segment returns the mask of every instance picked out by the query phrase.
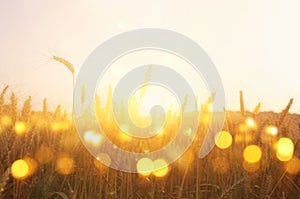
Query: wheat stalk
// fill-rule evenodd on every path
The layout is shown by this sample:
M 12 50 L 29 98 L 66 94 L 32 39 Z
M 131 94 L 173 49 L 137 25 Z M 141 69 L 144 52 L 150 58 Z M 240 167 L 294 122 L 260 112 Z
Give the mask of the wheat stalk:
M 243 178 L 237 181 L 231 186 L 225 190 L 222 194 L 220 198 L 223 199 L 229 198 L 234 190 L 242 183 L 247 180 L 249 179 L 246 177 Z
M 17 109 L 18 101 L 18 100 L 15 94 L 16 93 L 12 93 L 10 99 L 10 108 L 11 114 L 13 118 L 13 120 L 16 120 L 17 118 L 17 116 L 18 112 L 17 114 L 18 108 Z
M 26 119 L 24 120 L 28 119 L 29 113 L 30 115 L 32 104 L 31 106 L 32 97 L 30 96 L 25 100 L 21 113 L 22 118 Z
M 46 117 L 47 116 L 48 108 L 47 104 L 47 100 L 46 97 L 43 101 L 43 117 Z
M 68 61 L 65 59 L 61 57 L 55 56 L 53 56 L 53 59 L 56 61 L 61 63 L 67 67 L 72 74 L 74 74 L 74 68 L 72 64 Z
M 61 116 L 61 105 L 58 105 L 54 113 L 54 118 L 57 118 Z
M 3 174 L 0 179 L 0 198 L 4 197 L 3 196 L 4 191 L 5 193 L 6 186 L 10 178 L 10 168 L 7 168 L 5 172 Z
M 267 197 L 268 197 L 268 192 L 272 181 L 272 177 L 269 172 L 268 170 L 267 172 L 264 176 L 261 186 L 260 192 L 259 199 L 263 199 Z
M 0 109 L 4 104 L 4 97 L 9 87 L 8 84 L 2 91 L 0 95 Z
M 279 128 L 282 124 L 290 109 L 293 103 L 293 98 L 291 98 L 288 104 L 284 110 L 281 111 L 283 112 L 281 112 L 279 120 L 277 121 L 277 125 Z
M 244 115 L 245 117 L 245 109 L 244 104 L 243 91 L 241 91 L 239 92 L 240 98 L 240 111 L 243 117 Z
M 255 113 L 255 115 L 259 114 L 261 106 L 261 105 L 260 101 L 256 106 L 253 112 L 254 115 Z

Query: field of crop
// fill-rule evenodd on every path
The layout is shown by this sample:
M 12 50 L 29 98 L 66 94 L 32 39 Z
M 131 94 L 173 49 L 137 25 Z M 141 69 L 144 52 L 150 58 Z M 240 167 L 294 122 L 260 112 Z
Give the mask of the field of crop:
M 0 95 L 0 198 L 14 198 L 18 199 L 35 198 L 155 198 L 223 198 L 299 198 L 300 192 L 300 147 L 298 143 L 300 131 L 300 116 L 296 114 L 288 114 L 294 100 L 291 100 L 281 113 L 265 112 L 259 112 L 260 104 L 251 112 L 245 110 L 242 93 L 240 93 L 241 110 L 237 112 L 226 111 L 226 119 L 223 130 L 216 135 L 216 145 L 207 157 L 199 160 L 198 156 L 203 136 L 207 131 L 211 114 L 209 109 L 211 98 L 201 109 L 201 117 L 196 138 L 189 150 L 176 162 L 158 171 L 152 172 L 141 172 L 137 175 L 114 170 L 104 165 L 91 155 L 81 143 L 71 119 L 71 115 L 63 112 L 59 106 L 55 111 L 49 111 L 47 107 L 47 99 L 42 102 L 40 111 L 33 110 L 31 97 L 27 98 L 21 106 L 18 97 L 13 93 L 9 95 L 9 87 L 5 87 Z M 132 148 L 139 148 L 132 139 L 125 138 L 118 143 L 128 150 Z M 111 132 L 117 131 L 109 119 L 99 122 Z M 97 110 L 99 117 L 109 113 L 105 108 Z M 160 143 L 155 144 L 151 143 L 149 147 L 160 147 Z M 177 125 L 171 124 L 169 131 L 172 132 Z M 110 157 L 102 156 L 107 162 L 111 161 Z M 147 147 L 147 143 L 139 143 L 143 145 Z M 113 135 L 112 140 L 117 141 Z

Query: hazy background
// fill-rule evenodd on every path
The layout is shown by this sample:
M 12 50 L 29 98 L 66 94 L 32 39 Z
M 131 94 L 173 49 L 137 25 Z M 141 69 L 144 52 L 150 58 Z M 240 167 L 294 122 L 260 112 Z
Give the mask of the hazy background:
M 72 99 L 72 92 L 71 75 L 67 69 L 52 60 L 51 56 L 55 54 L 70 60 L 78 70 L 91 51 L 104 41 L 112 36 L 125 31 L 138 28 L 151 27 L 171 29 L 186 35 L 201 45 L 213 60 L 222 78 L 227 96 L 227 109 L 239 109 L 238 91 L 242 89 L 245 94 L 245 104 L 248 109 L 252 110 L 258 102 L 262 101 L 262 109 L 279 111 L 285 107 L 291 97 L 296 99 L 291 111 L 300 112 L 300 61 L 299 57 L 300 35 L 300 1 L 280 0 L 262 0 L 192 1 L 159 0 L 145 1 L 138 0 L 132 1 L 112 1 L 96 0 L 92 1 L 50 0 L 52 1 L 14 0 L 9 1 L 1 0 L 0 8 L 0 90 L 8 83 L 16 93 L 22 97 L 29 95 L 34 97 L 36 107 L 42 107 L 42 100 L 45 96 L 53 105 L 61 104 L 65 108 L 71 107 Z

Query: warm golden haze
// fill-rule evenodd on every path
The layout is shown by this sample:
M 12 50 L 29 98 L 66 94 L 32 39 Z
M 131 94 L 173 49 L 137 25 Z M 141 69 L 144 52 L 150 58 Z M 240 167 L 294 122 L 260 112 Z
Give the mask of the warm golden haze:
M 297 142 L 299 130 L 298 123 L 300 116 L 288 113 L 293 101 L 290 101 L 280 114 L 260 112 L 259 108 L 250 113 L 244 106 L 244 111 L 234 112 L 226 110 L 226 118 L 223 129 L 213 139 L 215 146 L 208 156 L 203 159 L 199 159 L 198 155 L 204 136 L 207 132 L 213 113 L 210 108 L 214 98 L 207 99 L 207 103 L 202 105 L 199 125 L 194 142 L 178 161 L 168 166 L 167 160 L 162 158 L 150 158 L 146 155 L 168 143 L 179 127 L 177 111 L 167 110 L 165 126 L 153 138 L 141 140 L 131 135 L 132 128 L 124 121 L 119 128 L 113 120 L 109 103 L 113 103 L 109 97 L 102 107 L 97 96 L 95 101 L 99 125 L 106 129 L 111 134 L 103 135 L 93 130 L 86 131 L 82 139 L 90 146 L 96 149 L 104 147 L 103 136 L 107 136 L 123 149 L 137 152 L 145 153 L 145 157 L 137 160 L 134 166 L 138 173 L 132 174 L 114 170 L 108 166 L 119 163 L 115 161 L 126 161 L 126 157 L 111 157 L 108 153 L 102 152 L 93 157 L 89 154 L 81 143 L 68 115 L 64 113 L 59 105 L 53 112 L 48 110 L 47 100 L 43 101 L 41 111 L 36 111 L 31 108 L 32 103 L 29 99 L 21 108 L 17 107 L 18 97 L 14 94 L 10 98 L 7 92 L 3 92 L 3 97 L 7 99 L 0 104 L 0 147 L 2 160 L 0 170 L 0 195 L 9 196 L 14 193 L 20 194 L 17 198 L 23 198 L 24 194 L 29 197 L 43 198 L 54 193 L 71 197 L 86 193 L 88 197 L 126 197 L 132 195 L 138 197 L 153 193 L 156 198 L 162 198 L 172 194 L 176 197 L 188 197 L 192 194 L 194 198 L 207 198 L 210 193 L 222 198 L 229 196 L 236 198 L 245 193 L 243 188 L 247 187 L 255 193 L 263 192 L 271 197 L 278 197 L 283 191 L 291 197 L 296 197 L 298 184 L 297 177 L 300 173 L 299 154 Z M 188 138 L 193 133 L 190 127 L 185 127 L 182 133 Z M 221 191 L 209 191 L 202 188 L 206 186 L 219 186 Z M 272 190 L 258 186 L 262 184 L 269 184 Z M 233 190 L 228 193 L 227 186 L 233 186 Z M 133 117 L 141 118 L 137 111 Z M 189 116 L 193 118 L 193 112 L 188 112 Z M 289 189 L 289 182 L 295 187 Z M 26 187 L 24 183 L 28 184 L 32 188 Z M 234 185 L 239 183 L 239 188 Z M 86 123 L 90 122 L 86 117 Z M 117 191 L 112 187 L 118 187 Z M 39 191 L 33 193 L 35 189 Z

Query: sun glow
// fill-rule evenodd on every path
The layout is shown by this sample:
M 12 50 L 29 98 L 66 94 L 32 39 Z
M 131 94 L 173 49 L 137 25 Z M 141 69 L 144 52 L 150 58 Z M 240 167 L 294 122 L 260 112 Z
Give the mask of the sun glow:
M 167 89 L 156 85 L 149 85 L 143 87 L 135 92 L 130 98 L 128 102 L 128 110 L 129 116 L 133 123 L 137 126 L 142 128 L 147 127 L 151 125 L 152 121 L 151 115 L 155 113 L 151 112 L 153 107 L 158 106 L 162 108 L 164 112 L 169 111 L 176 113 L 180 113 L 180 107 L 177 98 L 175 98 L 173 93 Z M 161 115 L 156 115 L 157 118 Z M 157 114 L 162 114 L 161 112 Z

